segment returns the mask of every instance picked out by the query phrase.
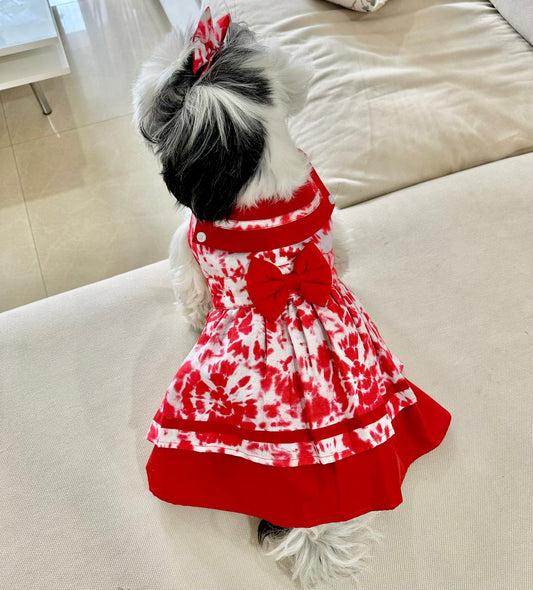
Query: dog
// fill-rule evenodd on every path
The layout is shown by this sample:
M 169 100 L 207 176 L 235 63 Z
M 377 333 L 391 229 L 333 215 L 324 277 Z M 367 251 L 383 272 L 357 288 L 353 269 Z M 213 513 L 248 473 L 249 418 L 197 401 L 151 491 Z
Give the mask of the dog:
M 275 560 L 288 566 L 291 576 L 307 587 L 342 576 L 358 576 L 380 535 L 372 528 L 372 512 L 395 507 L 398 497 L 349 511 L 324 515 L 286 516 L 279 523 L 268 517 L 284 499 L 271 480 L 300 472 L 317 462 L 331 463 L 333 456 L 348 470 L 352 450 L 327 451 L 328 442 L 302 441 L 299 454 L 291 454 L 300 443 L 279 443 L 281 451 L 267 437 L 280 435 L 282 421 L 264 393 L 249 384 L 265 383 L 268 362 L 257 352 L 263 376 L 240 374 L 246 353 L 277 333 L 277 347 L 283 347 L 284 314 L 305 306 L 308 319 L 335 307 L 330 293 L 349 264 L 349 236 L 328 204 L 332 199 L 308 160 L 289 135 L 288 120 L 304 106 L 312 73 L 271 42 L 260 42 L 248 26 L 231 21 L 229 15 L 215 22 L 206 8 L 198 25 L 183 32 L 174 32 L 142 70 L 133 90 L 135 123 L 161 162 L 163 180 L 178 204 L 188 209 L 191 216 L 177 230 L 169 247 L 172 282 L 182 312 L 192 328 L 202 332 L 199 342 L 176 376 L 147 438 L 157 445 L 147 467 L 152 493 L 169 502 L 231 510 L 259 517 L 258 540 Z M 389 414 L 382 416 L 383 441 L 393 417 L 418 401 L 410 383 L 401 377 L 401 365 L 387 350 L 375 328 L 344 285 L 335 297 L 346 300 L 363 320 L 366 340 L 371 339 L 381 350 L 371 362 L 378 368 L 360 368 L 383 395 L 386 386 L 377 379 L 387 380 Z M 232 469 L 242 481 L 225 502 L 206 496 L 198 482 L 194 496 L 177 496 L 164 475 L 171 469 L 195 478 L 200 470 L 203 477 L 225 477 Z M 262 426 L 254 442 L 235 443 L 235 422 L 216 433 L 190 433 L 193 426 L 213 419 L 215 426 L 235 414 L 231 399 L 240 398 L 243 424 Z M 305 286 L 296 266 L 316 268 L 326 288 L 325 296 L 309 294 L 311 304 L 302 295 Z M 326 213 L 310 236 L 300 232 L 302 218 L 293 220 L 292 203 L 304 204 L 316 218 L 318 209 Z M 285 294 L 281 305 L 274 309 L 275 292 L 267 305 L 262 272 L 271 273 Z M 246 346 L 246 352 L 221 375 L 218 368 L 226 359 L 219 360 L 207 370 L 208 358 Z M 249 230 L 259 244 L 252 253 L 236 244 Z M 435 447 L 444 435 L 442 425 L 420 454 Z M 303 402 L 286 402 L 290 412 L 312 412 Z M 291 359 L 285 370 L 290 373 L 294 357 L 277 350 L 268 349 L 275 358 Z M 317 348 L 317 355 L 337 346 L 333 336 Z M 334 416 L 323 415 L 320 423 L 336 428 Z M 272 220 L 254 217 L 254 211 L 272 211 Z M 272 421 L 260 423 L 256 398 L 261 398 L 260 414 L 270 416 Z M 229 308 L 237 329 L 224 326 Z M 279 244 L 269 241 L 268 232 L 286 241 L 272 253 Z M 242 493 L 241 505 L 232 504 L 239 489 L 254 491 Z M 327 511 L 327 496 L 314 505 Z M 347 359 L 352 374 L 360 361 Z M 222 497 L 231 480 L 217 487 Z M 367 439 L 352 435 L 362 449 Z M 289 383 L 287 375 L 277 375 L 278 383 Z M 267 508 L 272 496 L 279 492 L 280 498 Z M 302 345 L 294 332 L 292 347 Z M 224 267 L 225 276 L 209 276 Z M 311 456 L 319 446 L 322 459 Z M 192 408 L 188 416 L 183 408 L 186 403 Z M 274 266 L 281 261 L 285 274 Z M 217 453 L 206 452 L 216 444 Z M 250 494 L 260 498 L 253 505 Z M 268 495 L 260 490 L 268 485 Z M 213 336 L 222 329 L 224 336 Z M 276 467 L 276 456 L 283 465 Z M 294 490 L 286 489 L 287 498 Z

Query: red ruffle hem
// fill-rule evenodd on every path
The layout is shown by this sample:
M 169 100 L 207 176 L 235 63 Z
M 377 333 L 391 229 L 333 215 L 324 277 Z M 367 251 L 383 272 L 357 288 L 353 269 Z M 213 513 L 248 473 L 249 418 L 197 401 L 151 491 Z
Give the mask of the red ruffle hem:
M 146 467 L 151 492 L 163 501 L 175 504 L 224 510 L 262 518 L 282 527 L 310 527 L 325 523 L 345 521 L 372 511 L 395 509 L 402 501 L 401 486 L 408 468 L 415 460 L 437 447 L 445 436 L 451 419 L 450 413 L 411 382 L 418 402 L 401 411 L 393 421 L 395 433 L 389 440 L 372 449 L 333 463 L 286 467 L 268 466 L 231 455 L 211 452 L 199 453 L 193 451 L 154 447 Z

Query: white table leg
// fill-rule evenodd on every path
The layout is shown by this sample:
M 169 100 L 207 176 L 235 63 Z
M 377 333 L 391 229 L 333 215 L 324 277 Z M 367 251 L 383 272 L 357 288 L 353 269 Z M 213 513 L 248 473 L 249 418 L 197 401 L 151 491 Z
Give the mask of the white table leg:
M 39 83 L 35 82 L 36 83 L 29 83 L 33 91 L 35 96 L 41 107 L 43 114 L 47 115 L 51 114 L 52 110 L 41 87 Z

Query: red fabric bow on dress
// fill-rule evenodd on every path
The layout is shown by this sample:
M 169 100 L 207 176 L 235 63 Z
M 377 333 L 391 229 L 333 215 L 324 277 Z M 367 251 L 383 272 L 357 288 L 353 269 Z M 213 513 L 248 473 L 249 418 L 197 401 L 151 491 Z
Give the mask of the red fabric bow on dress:
M 211 15 L 210 7 L 207 7 L 200 19 L 193 37 L 193 66 L 192 70 L 195 75 L 204 65 L 207 68 L 212 59 L 219 49 L 226 35 L 231 19 L 229 14 L 223 16 L 214 24 Z
M 286 306 L 291 291 L 299 291 L 304 299 L 316 305 L 323 306 L 327 303 L 332 284 L 332 275 L 330 267 L 326 259 L 316 245 L 310 243 L 295 257 L 294 269 L 291 273 L 283 274 L 279 268 L 268 261 L 256 258 L 252 259 L 246 276 L 247 290 L 254 305 L 265 318 L 271 321 L 275 321 Z

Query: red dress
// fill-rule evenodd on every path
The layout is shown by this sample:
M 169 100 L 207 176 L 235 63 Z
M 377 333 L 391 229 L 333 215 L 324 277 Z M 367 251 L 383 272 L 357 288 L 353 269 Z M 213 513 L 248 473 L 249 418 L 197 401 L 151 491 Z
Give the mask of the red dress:
M 266 202 L 252 209 L 235 211 L 226 222 L 201 223 L 192 218 L 189 233 L 189 245 L 206 278 L 214 305 L 200 338 L 176 374 L 146 436 L 155 445 L 147 465 L 150 490 L 158 497 L 171 503 L 220 509 L 256 516 L 285 527 L 308 527 L 329 522 L 344 521 L 373 510 L 393 509 L 402 501 L 401 484 L 409 464 L 441 443 L 450 422 L 450 414 L 402 375 L 403 366 L 388 348 L 358 300 L 336 275 L 332 245 L 332 199 L 314 171 L 289 202 Z

